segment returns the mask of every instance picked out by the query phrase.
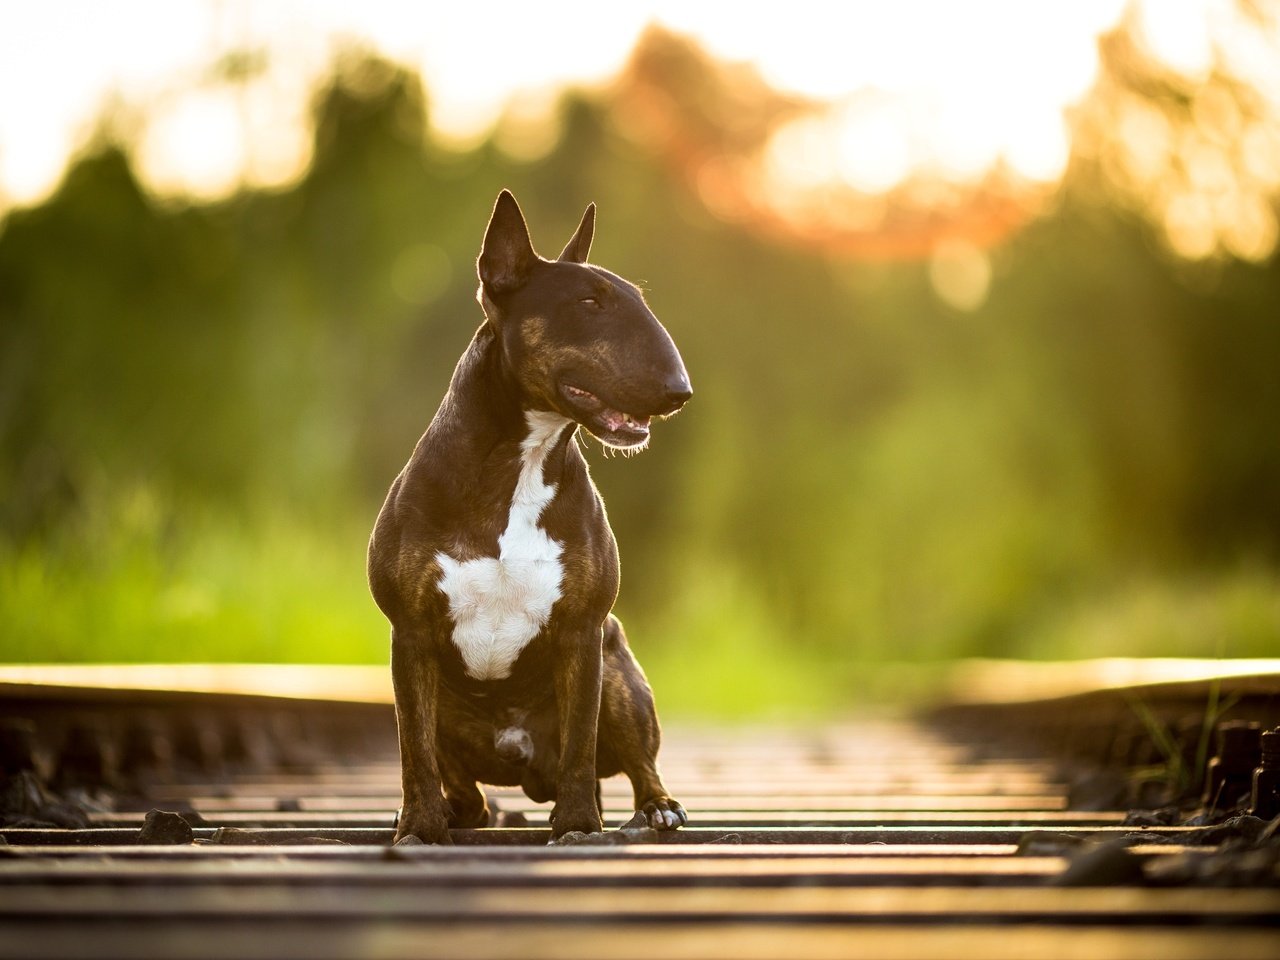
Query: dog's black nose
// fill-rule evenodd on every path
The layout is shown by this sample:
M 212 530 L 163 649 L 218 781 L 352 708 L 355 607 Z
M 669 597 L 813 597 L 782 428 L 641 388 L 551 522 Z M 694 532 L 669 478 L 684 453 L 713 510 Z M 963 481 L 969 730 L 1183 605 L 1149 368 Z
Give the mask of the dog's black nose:
M 665 404 L 664 409 L 666 413 L 673 413 L 680 409 L 692 396 L 692 388 L 686 376 L 680 376 L 667 384 L 665 392 Z

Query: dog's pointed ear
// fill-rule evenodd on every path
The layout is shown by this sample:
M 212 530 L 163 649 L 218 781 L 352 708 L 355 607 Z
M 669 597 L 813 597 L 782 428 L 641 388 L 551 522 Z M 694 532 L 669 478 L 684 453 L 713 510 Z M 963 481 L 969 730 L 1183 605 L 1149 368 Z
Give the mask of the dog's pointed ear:
M 498 196 L 485 235 L 481 252 L 477 262 L 477 271 L 483 288 L 491 293 L 502 294 L 518 288 L 526 279 L 531 266 L 538 258 L 532 246 L 527 226 L 516 200 L 505 188 Z
M 594 203 L 590 202 L 577 229 L 559 256 L 558 260 L 564 262 L 586 263 L 594 233 L 596 208 Z

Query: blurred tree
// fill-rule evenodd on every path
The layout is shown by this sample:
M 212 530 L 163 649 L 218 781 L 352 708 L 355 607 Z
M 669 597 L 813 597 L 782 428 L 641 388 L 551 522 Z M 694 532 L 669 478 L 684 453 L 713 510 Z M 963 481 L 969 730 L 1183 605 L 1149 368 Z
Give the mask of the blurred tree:
M 755 122 L 788 106 L 773 102 L 721 137 L 743 87 L 702 80 L 698 58 L 651 36 L 641 79 L 624 76 L 611 92 L 568 95 L 558 107 L 556 145 L 535 161 L 504 153 L 502 133 L 474 150 L 451 152 L 431 141 L 419 78 L 368 55 L 343 58 L 316 99 L 314 163 L 296 186 L 202 205 L 156 201 L 137 184 L 126 147 L 102 144 L 81 158 L 46 204 L 9 214 L 0 238 L 0 576 L 23 548 L 38 552 L 76 534 L 86 512 L 120 510 L 132 490 L 147 489 L 159 529 L 200 551 L 198 516 L 238 518 L 231 532 L 251 543 L 276 517 L 301 516 L 314 541 L 334 540 L 333 582 L 273 568 L 247 547 L 227 563 L 259 563 L 281 594 L 260 602 L 305 608 L 308 632 L 345 603 L 371 613 L 358 572 L 360 532 L 431 415 L 480 316 L 473 265 L 485 221 L 500 186 L 516 190 L 542 252 L 553 255 L 591 199 L 601 207 L 593 260 L 639 280 L 683 351 L 697 392 L 686 413 L 657 429 L 653 450 L 628 461 L 592 457 L 623 550 L 623 612 L 674 658 L 698 643 L 724 657 L 749 636 L 835 664 L 847 659 L 1054 651 L 1041 643 L 1079 605 L 1105 604 L 1137 578 L 1233 577 L 1243 563 L 1264 572 L 1239 581 L 1262 598 L 1226 642 L 1231 653 L 1260 652 L 1280 639 L 1280 449 L 1276 259 L 1218 262 L 1212 283 L 1154 244 L 1136 215 L 1108 200 L 1097 164 L 1077 164 L 1054 210 L 990 252 L 990 293 L 970 311 L 940 297 L 926 261 L 857 261 L 821 244 L 781 243 L 722 216 L 714 183 L 726 160 L 689 167 L 670 126 L 661 140 L 634 123 L 645 103 L 698 109 L 700 158 L 760 138 Z M 1176 640 L 1182 653 L 1213 654 L 1224 641 L 1209 634 Z M 1169 632 L 1132 642 L 1167 649 Z M 236 631 L 267 629 L 236 619 Z

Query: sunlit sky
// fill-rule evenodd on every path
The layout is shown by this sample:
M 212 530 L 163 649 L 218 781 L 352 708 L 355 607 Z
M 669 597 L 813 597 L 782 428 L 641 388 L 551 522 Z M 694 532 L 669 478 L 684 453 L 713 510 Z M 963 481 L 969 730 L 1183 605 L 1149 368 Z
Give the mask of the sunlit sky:
M 432 127 L 439 138 L 463 145 L 485 134 L 513 98 L 526 111 L 548 103 L 560 86 L 602 84 L 618 71 L 644 28 L 654 23 L 689 36 L 721 59 L 753 63 L 770 85 L 782 91 L 830 101 L 834 110 L 780 129 L 766 151 L 765 164 L 792 183 L 836 178 L 867 194 L 886 191 L 921 169 L 955 180 L 978 177 L 998 162 L 1031 181 L 1054 182 L 1065 168 L 1069 147 L 1064 111 L 1086 94 L 1098 72 L 1097 38 L 1126 15 L 1126 0 L 1064 0 L 1051 4 L 1013 0 L 904 0 L 833 3 L 829 0 L 795 0 L 751 14 L 742 5 L 698 0 L 644 0 L 628 3 L 453 3 L 317 0 L 44 0 L 0 5 L 0 208 L 37 202 L 55 186 L 67 162 L 110 106 L 117 130 L 135 142 L 141 177 L 156 192 L 216 196 L 241 186 L 288 182 L 308 163 L 308 97 L 338 51 L 356 44 L 371 48 L 419 70 L 430 94 Z M 1185 74 L 1209 69 L 1209 24 L 1228 0 L 1150 0 L 1137 8 L 1145 44 L 1163 60 Z M 243 51 L 264 54 L 261 70 L 243 84 L 228 84 L 217 65 Z

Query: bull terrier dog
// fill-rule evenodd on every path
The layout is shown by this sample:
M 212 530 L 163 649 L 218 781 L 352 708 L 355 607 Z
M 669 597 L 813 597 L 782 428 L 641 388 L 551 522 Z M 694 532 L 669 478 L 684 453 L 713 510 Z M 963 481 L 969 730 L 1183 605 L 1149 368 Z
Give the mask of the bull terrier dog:
M 669 796 L 656 768 L 660 731 L 651 690 L 612 610 L 620 586 L 617 545 L 578 443 L 580 428 L 611 448 L 632 452 L 647 446 L 652 420 L 677 412 L 693 393 L 681 356 L 635 285 L 587 261 L 596 223 L 593 203 L 556 261 L 537 255 L 516 199 L 505 189 L 496 200 L 477 262 L 483 321 L 461 358 L 436 414 L 390 489 L 371 536 L 367 565 L 372 595 L 391 624 L 391 661 L 402 770 L 403 801 L 395 842 L 413 836 L 426 843 L 449 844 L 449 829 L 485 826 L 491 815 L 479 784 L 518 785 L 535 802 L 552 801 L 552 839 L 573 831 L 602 831 L 599 778 L 625 772 L 632 784 L 636 806 L 653 829 L 672 830 L 688 822 L 682 806 Z

